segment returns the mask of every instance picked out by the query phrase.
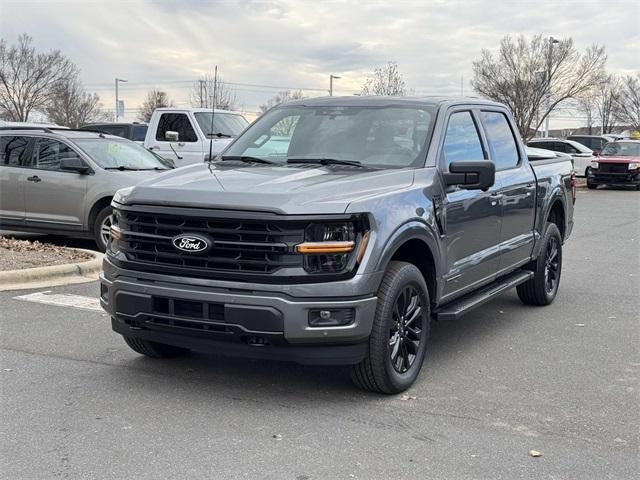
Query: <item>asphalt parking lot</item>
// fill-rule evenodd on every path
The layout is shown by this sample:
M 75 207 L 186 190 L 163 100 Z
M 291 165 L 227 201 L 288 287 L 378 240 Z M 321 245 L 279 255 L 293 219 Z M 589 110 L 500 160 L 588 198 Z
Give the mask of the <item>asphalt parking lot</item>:
M 67 478 L 72 479 L 220 479 L 253 478 L 305 480 L 326 479 L 635 479 L 639 472 L 640 283 L 640 195 L 630 190 L 579 191 L 574 233 L 565 246 L 562 278 L 558 300 L 547 308 L 524 307 L 512 292 L 456 322 L 435 324 L 422 375 L 406 396 L 380 396 L 361 392 L 352 387 L 346 369 L 311 367 L 192 354 L 177 360 L 152 360 L 135 355 L 110 328 L 108 317 L 89 303 L 58 306 L 15 298 L 43 291 L 1 292 L 1 477 L 9 479 Z M 94 283 L 55 288 L 30 300 L 57 294 L 72 294 L 97 300 L 98 284 Z M 543 453 L 538 459 L 527 455 L 532 448 Z

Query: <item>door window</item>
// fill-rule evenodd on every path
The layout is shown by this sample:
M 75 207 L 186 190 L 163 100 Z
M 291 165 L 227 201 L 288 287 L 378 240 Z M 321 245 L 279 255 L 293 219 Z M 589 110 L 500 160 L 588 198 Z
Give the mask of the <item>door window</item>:
M 195 131 L 187 115 L 182 113 L 164 113 L 160 117 L 156 134 L 156 141 L 166 141 L 165 137 L 166 131 L 173 131 L 178 132 L 180 142 L 196 142 L 198 139 Z
M 44 170 L 60 170 L 60 164 L 63 159 L 80 158 L 76 152 L 67 145 L 54 139 L 44 138 L 39 138 L 35 149 L 33 153 L 31 167 Z
M 486 132 L 492 159 L 496 166 L 496 170 L 502 170 L 512 168 L 518 165 L 519 161 L 519 156 L 517 144 L 507 118 L 504 113 L 499 112 L 483 111 L 481 115 Z
M 455 112 L 450 116 L 445 136 L 443 152 L 444 160 L 447 166 L 453 161 L 470 160 L 481 160 L 485 158 L 482 146 L 475 123 L 470 111 Z
M 17 167 L 25 164 L 27 148 L 29 141 L 29 137 L 11 136 L 0 137 L 0 165 Z

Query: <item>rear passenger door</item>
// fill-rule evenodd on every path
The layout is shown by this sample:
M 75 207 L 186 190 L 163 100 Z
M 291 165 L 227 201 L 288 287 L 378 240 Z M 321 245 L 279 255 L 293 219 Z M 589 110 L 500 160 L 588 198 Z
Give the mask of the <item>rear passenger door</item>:
M 175 113 L 167 112 L 160 115 L 154 137 L 153 141 L 151 142 L 150 149 L 163 157 L 173 161 L 177 167 L 204 161 L 203 144 L 205 140 L 198 137 L 197 130 L 186 113 Z M 179 137 L 177 142 L 171 142 L 166 139 L 166 132 L 171 131 L 177 132 Z
M 443 213 L 442 218 L 443 240 L 446 250 L 444 257 L 447 263 L 444 278 L 443 300 L 449 300 L 492 280 L 495 276 L 498 266 L 498 258 L 501 210 L 496 197 L 499 186 L 497 183 L 487 191 L 463 189 L 459 187 L 447 187 L 442 208 Z M 439 159 L 441 171 L 448 172 L 450 162 L 462 160 L 484 160 L 489 161 L 482 140 L 479 123 L 475 113 L 469 108 L 451 112 L 445 128 L 445 135 Z
M 481 110 L 480 115 L 488 145 L 490 158 L 496 164 L 496 182 L 500 184 L 499 196 L 502 212 L 502 221 L 500 237 L 500 257 L 498 267 L 498 275 L 505 274 L 530 260 L 534 242 L 534 230 L 536 181 L 533 171 L 520 150 L 516 137 L 516 132 L 505 111 L 495 110 Z
M 0 136 L 0 221 L 7 224 L 23 224 L 25 216 L 25 207 L 24 186 L 27 176 L 28 171 L 25 167 L 30 149 L 30 138 L 25 136 Z
M 38 137 L 34 145 L 29 166 L 29 174 L 25 183 L 25 219 L 27 225 L 47 229 L 82 230 L 85 207 L 85 198 L 89 175 L 60 170 L 60 163 L 63 158 L 82 158 L 69 145 L 53 138 Z

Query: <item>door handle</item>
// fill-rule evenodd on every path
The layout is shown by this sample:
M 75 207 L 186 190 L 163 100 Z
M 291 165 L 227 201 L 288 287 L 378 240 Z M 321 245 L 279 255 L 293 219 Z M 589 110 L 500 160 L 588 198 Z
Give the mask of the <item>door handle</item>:
M 500 200 L 504 197 L 504 195 L 499 193 L 493 193 L 490 195 L 491 201 L 490 200 L 491 206 L 496 206 Z
M 35 176 L 27 177 L 27 180 L 32 182 L 37 183 L 41 181 L 41 180 L 37 175 L 33 175 Z

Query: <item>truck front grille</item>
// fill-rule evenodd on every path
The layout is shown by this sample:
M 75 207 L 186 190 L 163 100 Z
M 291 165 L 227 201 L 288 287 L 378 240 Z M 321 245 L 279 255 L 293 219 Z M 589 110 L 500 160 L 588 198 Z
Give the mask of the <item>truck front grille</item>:
M 600 162 L 598 171 L 601 173 L 619 173 L 624 174 L 629 173 L 628 164 L 624 163 L 606 163 Z
M 144 266 L 146 270 L 166 272 L 165 268 L 172 269 L 171 273 L 210 277 L 216 272 L 228 272 L 267 275 L 286 268 L 303 268 L 302 256 L 294 252 L 294 246 L 304 241 L 304 231 L 308 222 L 292 220 L 268 219 L 248 219 L 226 218 L 220 214 L 214 217 L 205 214 L 184 216 L 175 214 L 140 212 L 115 209 L 114 214 L 124 237 L 118 242 L 120 251 L 125 254 L 128 261 Z M 213 247 L 205 253 L 183 252 L 174 247 L 172 239 L 181 234 L 202 234 L 212 241 Z

